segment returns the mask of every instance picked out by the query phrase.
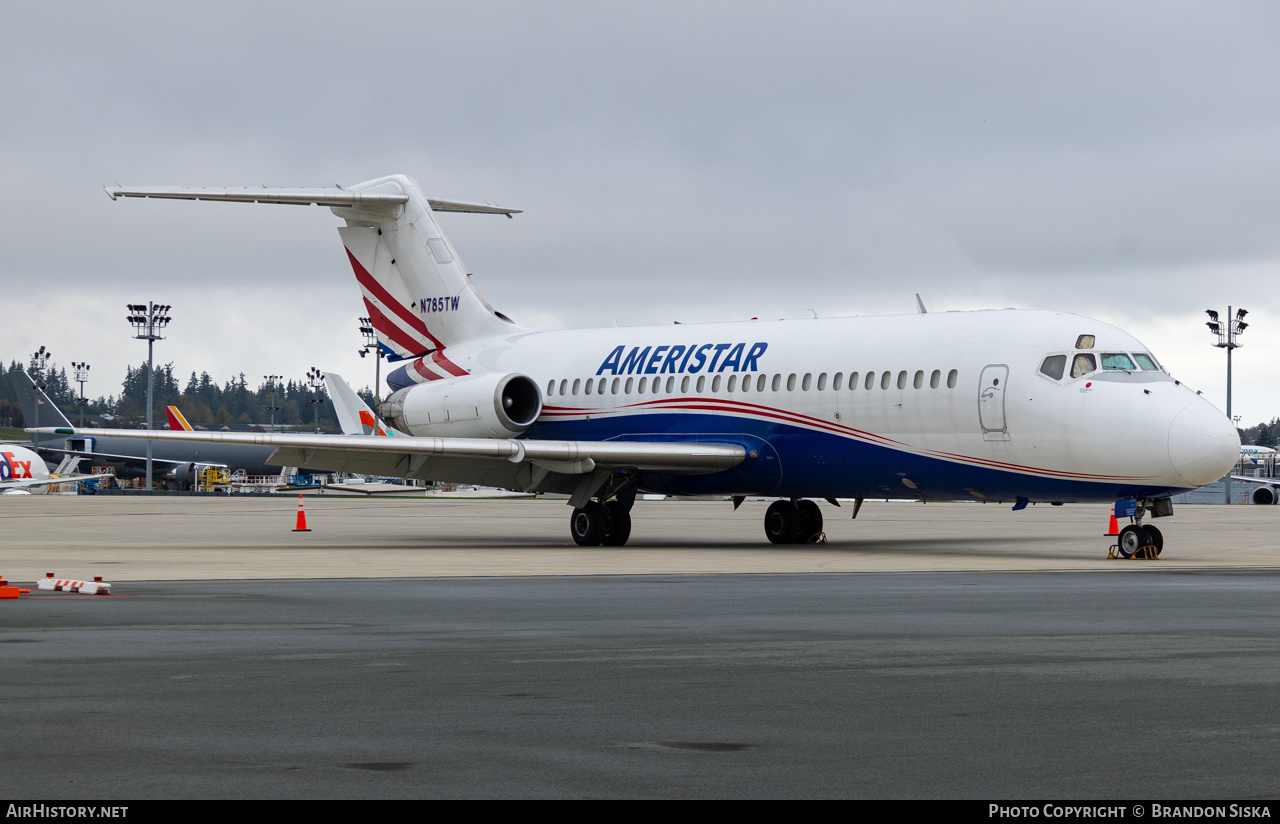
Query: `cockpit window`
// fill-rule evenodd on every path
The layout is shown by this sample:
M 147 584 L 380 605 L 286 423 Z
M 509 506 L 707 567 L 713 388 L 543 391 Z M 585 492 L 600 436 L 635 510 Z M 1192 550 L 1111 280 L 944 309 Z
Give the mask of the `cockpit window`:
M 1078 378 L 1090 373 L 1096 369 L 1096 361 L 1093 354 L 1077 354 L 1073 360 L 1071 374 L 1071 378 Z
M 1147 371 L 1160 371 L 1153 359 L 1148 353 L 1135 353 L 1134 358 L 1142 370 Z
M 1040 368 L 1041 373 L 1055 380 L 1060 380 L 1063 376 L 1066 364 L 1066 355 L 1051 355 L 1045 358 Z
M 1121 353 L 1104 353 L 1101 355 L 1102 361 L 1102 366 L 1104 370 L 1118 370 L 1135 371 L 1136 368 L 1132 360 L 1127 354 Z
M 1077 339 L 1075 346 L 1076 349 L 1092 349 L 1095 345 L 1095 335 L 1080 335 Z

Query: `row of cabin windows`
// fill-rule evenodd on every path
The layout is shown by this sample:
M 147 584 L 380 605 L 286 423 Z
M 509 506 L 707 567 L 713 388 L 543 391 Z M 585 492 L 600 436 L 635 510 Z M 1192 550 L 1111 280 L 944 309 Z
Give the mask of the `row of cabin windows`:
M 664 391 L 663 378 L 631 377 L 603 377 L 571 380 L 550 381 L 547 386 L 547 395 L 610 394 L 657 394 Z M 918 370 L 912 375 L 906 370 L 898 372 L 895 379 L 892 371 L 859 373 L 850 372 L 846 383 L 844 373 L 838 372 L 831 376 L 830 387 L 831 391 L 854 390 L 861 386 L 870 391 L 877 385 L 885 390 L 896 384 L 897 389 L 906 389 L 909 382 L 916 389 L 922 389 L 926 382 L 925 370 Z M 784 375 L 774 374 L 771 379 L 766 374 L 731 374 L 710 376 L 710 392 L 748 392 L 781 391 L 784 384 Z M 828 373 L 822 372 L 815 377 L 811 372 L 800 377 L 794 372 L 785 377 L 785 391 L 794 391 L 798 386 L 803 391 L 828 389 Z M 708 376 L 702 375 L 695 377 L 687 375 L 679 379 L 679 391 L 702 393 L 707 390 Z M 926 378 L 930 389 L 940 388 L 943 378 L 941 370 L 934 369 Z M 959 372 L 953 368 L 945 375 L 946 388 L 955 388 Z M 665 378 L 665 392 L 669 394 L 676 392 L 677 376 Z

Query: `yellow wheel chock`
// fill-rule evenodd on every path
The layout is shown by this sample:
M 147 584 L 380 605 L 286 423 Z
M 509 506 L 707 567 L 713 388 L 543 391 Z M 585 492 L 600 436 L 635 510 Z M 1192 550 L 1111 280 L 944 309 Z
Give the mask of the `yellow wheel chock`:
M 1153 545 L 1140 547 L 1128 560 L 1159 560 L 1159 552 Z M 1108 552 L 1108 559 L 1125 559 L 1118 551 L 1118 545 L 1111 545 Z

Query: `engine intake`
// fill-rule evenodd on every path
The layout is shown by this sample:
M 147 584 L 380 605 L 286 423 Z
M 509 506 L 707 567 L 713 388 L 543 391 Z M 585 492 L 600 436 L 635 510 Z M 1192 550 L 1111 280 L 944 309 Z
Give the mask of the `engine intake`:
M 441 380 L 410 386 L 396 391 L 381 404 L 379 412 L 393 427 L 416 436 L 491 438 L 509 438 L 519 435 L 531 426 L 542 411 L 541 391 L 530 377 L 517 373 L 477 375 Z

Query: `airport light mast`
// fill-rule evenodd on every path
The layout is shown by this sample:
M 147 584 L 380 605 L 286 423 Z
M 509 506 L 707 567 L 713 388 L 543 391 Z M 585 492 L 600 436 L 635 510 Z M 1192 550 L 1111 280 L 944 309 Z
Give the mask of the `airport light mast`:
M 45 388 L 44 379 L 44 371 L 51 354 L 43 344 L 31 357 L 29 365 L 29 371 L 36 386 L 42 393 Z M 42 403 L 41 392 L 36 392 L 34 400 L 35 419 L 32 424 L 32 428 L 39 428 L 39 413 Z M 38 448 L 38 434 L 33 432 L 32 437 L 33 448 Z
M 361 316 L 359 330 L 365 338 L 365 345 L 357 351 L 363 359 L 369 351 L 375 352 L 375 381 L 373 389 L 374 405 L 374 413 L 378 415 L 378 407 L 380 403 L 380 361 L 385 355 L 378 342 L 377 337 L 370 318 Z
M 81 412 L 80 417 L 80 427 L 83 428 L 85 424 L 85 408 L 86 402 L 84 390 L 84 384 L 88 380 L 90 365 L 84 362 L 72 362 L 73 374 L 73 379 L 80 384 L 80 396 L 79 403 Z
M 1232 317 L 1232 307 L 1228 305 L 1226 321 L 1220 321 L 1218 313 L 1214 310 L 1205 310 L 1210 319 L 1206 325 L 1217 338 L 1214 347 L 1226 349 L 1227 357 L 1226 402 L 1226 416 L 1232 420 L 1232 351 L 1243 345 L 1238 342 L 1238 338 L 1249 325 L 1243 321 L 1248 311 L 1240 307 Z M 1231 476 L 1235 469 L 1234 465 L 1225 478 L 1224 495 L 1224 503 L 1231 504 Z
M 169 315 L 170 305 L 162 305 L 150 302 L 146 304 L 133 304 L 127 305 L 130 315 L 126 318 L 135 330 L 134 338 L 148 341 L 147 382 L 147 428 L 149 432 L 153 429 L 154 417 L 153 385 L 154 381 L 153 358 L 154 341 L 164 339 L 163 331 L 171 320 Z M 153 463 L 153 441 L 149 439 L 146 442 L 146 494 L 152 494 Z
M 270 414 L 270 431 L 274 432 L 275 426 L 275 413 L 279 408 L 276 404 L 277 383 L 284 376 L 274 375 L 266 375 L 264 380 L 270 393 L 270 405 L 266 407 Z
M 323 394 L 325 385 L 324 375 L 315 367 L 311 367 L 307 374 L 307 383 L 316 395 L 308 400 L 313 406 L 314 430 L 315 435 L 319 433 L 318 424 L 318 416 L 319 406 L 325 399 Z

